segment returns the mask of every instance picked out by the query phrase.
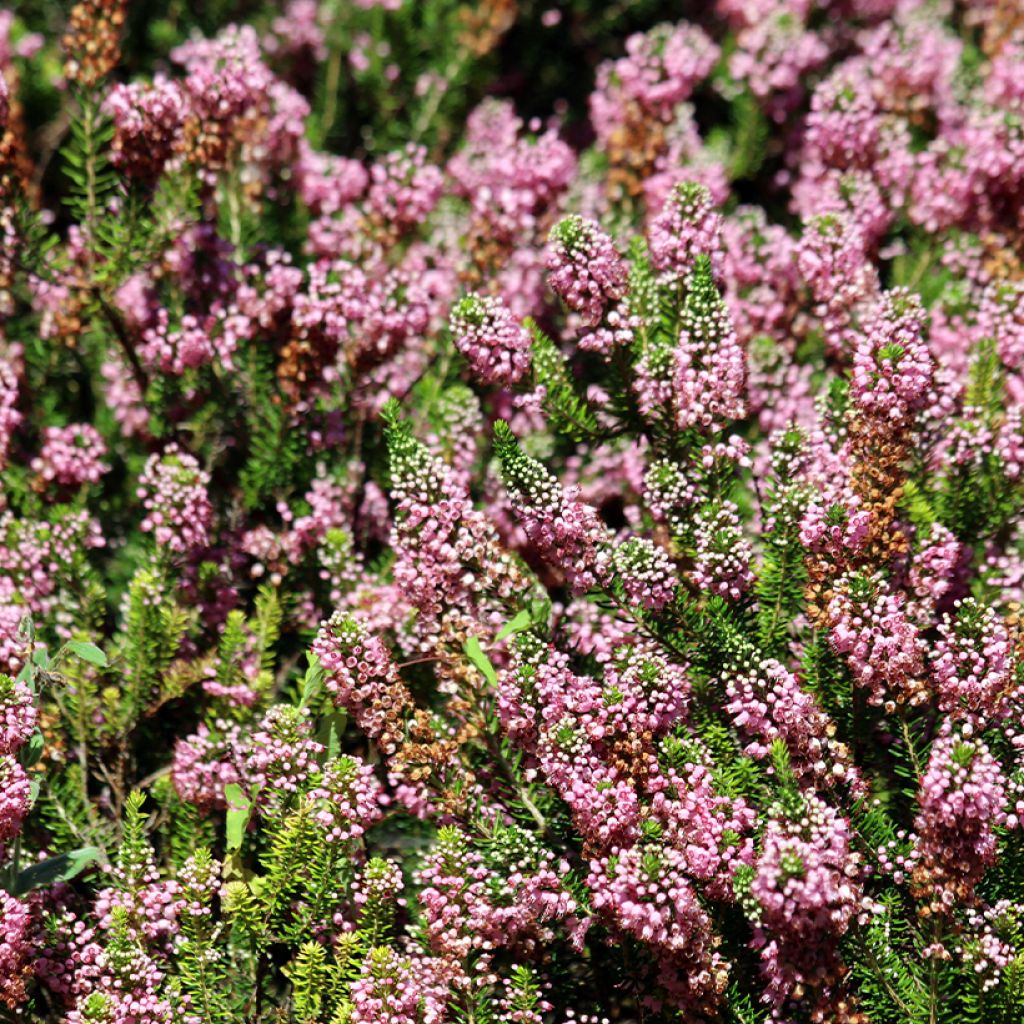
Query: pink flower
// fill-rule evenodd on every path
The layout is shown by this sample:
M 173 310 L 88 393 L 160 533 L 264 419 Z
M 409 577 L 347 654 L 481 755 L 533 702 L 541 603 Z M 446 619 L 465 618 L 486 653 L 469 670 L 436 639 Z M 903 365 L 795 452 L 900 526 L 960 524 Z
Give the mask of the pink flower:
M 150 184 L 157 180 L 178 146 L 184 122 L 190 111 L 187 96 L 178 83 L 158 76 L 151 86 L 137 83 L 117 84 L 110 90 L 104 106 L 115 124 L 110 160 L 128 176 Z
M 922 867 L 915 876 L 917 884 L 941 912 L 949 913 L 958 902 L 967 899 L 996 856 L 997 842 L 996 829 L 1006 824 L 1007 781 L 998 762 L 983 741 L 958 732 L 947 721 L 932 746 L 926 771 L 920 783 L 915 828 L 918 834 L 918 856 Z
M 527 329 L 518 322 L 499 298 L 471 294 L 462 299 L 453 309 L 450 327 L 456 347 L 469 362 L 473 374 L 484 384 L 513 384 L 523 376 L 530 364 L 531 337 Z
M 39 454 L 32 462 L 32 469 L 46 482 L 71 487 L 98 483 L 101 477 L 110 468 L 101 461 L 107 451 L 106 446 L 96 429 L 90 424 L 73 424 L 63 428 L 49 427 L 45 429 L 43 444 Z
M 34 696 L 28 683 L 0 675 L 0 755 L 13 754 L 27 742 L 35 730 L 38 719 L 38 713 L 34 703 Z
M 19 833 L 24 819 L 30 807 L 30 782 L 24 770 L 15 758 L 9 754 L 0 754 L 0 844 L 5 844 Z
M 549 236 L 547 262 L 549 283 L 570 309 L 579 313 L 585 326 L 594 326 L 599 323 L 609 303 L 621 299 L 625 294 L 627 286 L 627 268 L 611 239 L 596 222 L 572 214 L 555 225 Z
M 208 495 L 209 477 L 192 455 L 171 444 L 160 455 L 154 454 L 147 461 L 140 479 L 137 492 L 146 512 L 140 528 L 145 532 L 152 533 L 157 544 L 178 555 L 208 545 L 213 512 Z

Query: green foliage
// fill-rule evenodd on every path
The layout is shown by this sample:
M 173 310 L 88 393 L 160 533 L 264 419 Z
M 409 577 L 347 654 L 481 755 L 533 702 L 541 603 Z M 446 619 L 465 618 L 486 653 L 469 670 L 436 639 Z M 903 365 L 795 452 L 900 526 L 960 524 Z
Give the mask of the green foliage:
M 175 972 L 172 992 L 180 1011 L 195 1015 L 205 1024 L 233 1024 L 238 1018 L 238 1009 L 232 988 L 228 983 L 228 971 L 221 952 L 215 944 L 216 930 L 212 920 L 213 884 L 220 872 L 207 849 L 199 848 L 186 864 L 187 875 L 182 883 L 189 910 L 182 918 L 182 936 L 175 946 Z
M 511 1012 L 515 1019 L 522 1019 L 527 1020 L 537 1015 L 540 1008 L 541 992 L 536 975 L 530 967 L 525 965 L 521 965 L 514 968 L 509 982 L 509 995 L 507 1012 Z
M 131 728 L 141 715 L 161 700 L 167 673 L 185 637 L 191 614 L 166 596 L 161 578 L 152 569 L 142 568 L 135 574 L 128 588 L 126 617 L 123 631 L 117 642 L 119 656 L 124 665 L 125 685 L 112 709 L 111 728 L 116 727 L 123 731 Z
M 381 885 L 390 882 L 391 866 L 382 858 L 371 858 L 362 870 L 362 886 L 367 893 L 367 897 L 361 908 L 357 925 L 367 946 L 381 945 L 391 940 L 396 914 L 396 906 L 392 892 L 381 892 Z
M 294 1016 L 297 1024 L 318 1024 L 324 999 L 324 992 L 331 969 L 327 962 L 327 952 L 323 946 L 315 942 L 306 942 L 301 947 L 286 975 L 292 983 L 292 999 Z
M 198 848 L 212 848 L 217 837 L 214 819 L 204 813 L 194 804 L 181 799 L 168 776 L 162 774 L 154 783 L 150 791 L 160 806 L 165 823 L 161 831 L 162 855 L 172 868 L 179 869 Z
M 977 1009 L 975 1016 L 978 1021 L 994 1024 L 1011 1024 L 1024 1018 L 1024 957 L 1018 955 L 1003 969 L 1001 981 L 991 992 L 975 997 L 973 1001 Z M 965 984 L 970 986 L 973 979 Z
M 533 320 L 527 320 L 526 325 L 534 342 L 531 349 L 534 385 L 544 388 L 543 407 L 549 423 L 555 431 L 573 440 L 596 439 L 604 434 L 588 402 L 578 392 L 565 358 L 553 340 L 539 328 Z
M 127 891 L 139 890 L 147 881 L 147 872 L 153 860 L 153 853 L 148 841 L 146 830 L 147 815 L 142 811 L 147 798 L 143 793 L 136 791 L 128 796 L 125 804 L 121 838 L 117 861 L 119 871 L 118 884 Z
M 413 434 L 412 425 L 403 417 L 398 402 L 392 398 L 383 408 L 381 418 L 384 424 L 384 437 L 388 458 L 388 482 L 393 492 L 400 494 L 413 493 L 431 500 L 438 500 L 443 494 L 444 482 L 439 471 L 439 462 Z
M 927 1021 L 929 1012 L 929 993 L 927 984 L 912 952 L 912 939 L 900 910 L 900 898 L 894 893 L 884 898 L 885 913 L 856 930 L 850 940 L 852 966 L 865 1011 L 880 1024 L 913 1024 Z
M 645 323 L 655 319 L 660 314 L 660 299 L 656 274 L 650 260 L 646 240 L 638 235 L 631 240 L 629 252 L 629 294 L 631 310 Z
M 984 339 L 973 355 L 964 402 L 964 414 L 956 423 L 962 454 L 939 480 L 933 480 L 924 462 L 915 467 L 915 473 L 905 485 L 900 505 L 915 524 L 923 529 L 938 521 L 969 545 L 1003 534 L 1015 521 L 1024 505 L 1024 491 L 1019 480 L 1007 473 L 1002 459 L 989 441 L 1003 426 L 1006 397 L 1005 376 L 993 339 Z
M 262 672 L 268 673 L 272 671 L 277 655 L 276 649 L 280 636 L 284 612 L 278 591 L 269 585 L 261 585 L 258 589 L 255 601 L 255 620 L 251 625 L 255 643 L 256 656 Z
M 48 831 L 54 837 L 54 848 L 60 850 L 72 850 L 81 844 L 99 839 L 91 805 L 89 801 L 88 782 L 83 765 L 78 762 L 71 762 L 61 771 L 48 771 L 43 781 L 37 806 L 38 812 Z
M 217 655 L 216 672 L 216 682 L 225 690 L 229 690 L 243 682 L 244 676 L 243 660 L 247 652 L 246 622 L 244 613 L 236 609 L 229 612 L 221 636 Z
M 853 710 L 853 688 L 847 671 L 821 631 L 815 631 L 805 648 L 802 660 L 802 675 L 808 687 L 831 717 L 845 728 L 849 727 Z
M 762 167 L 768 153 L 771 126 L 760 105 L 751 92 L 745 91 L 738 95 L 732 104 L 732 129 L 729 143 L 728 166 L 731 177 L 736 181 L 754 177 Z
M 252 352 L 249 357 L 245 414 L 249 438 L 247 456 L 239 475 L 245 507 L 250 510 L 261 508 L 273 497 L 291 492 L 297 471 L 304 461 L 304 443 L 301 431 L 296 430 L 292 414 L 278 393 L 274 376 L 273 364 L 268 353 Z
M 118 192 L 119 180 L 106 154 L 113 136 L 113 125 L 111 119 L 101 111 L 100 104 L 96 97 L 87 93 L 79 93 L 77 97 L 77 109 L 70 119 L 67 143 L 62 151 L 65 172 L 70 184 L 66 200 L 69 211 L 75 221 L 85 227 L 87 244 L 97 247 L 92 251 L 99 257 L 104 240 L 99 231 L 118 230 L 100 226 L 100 219 Z
M 106 667 L 108 663 L 106 656 L 100 648 L 93 644 L 83 641 L 72 641 L 68 643 L 67 648 L 70 652 L 90 664 L 100 668 Z
M 809 495 L 803 485 L 790 482 L 793 465 L 799 458 L 803 439 L 798 431 L 790 430 L 777 448 L 775 473 L 769 482 L 767 498 L 762 513 L 771 525 L 763 535 L 763 555 L 757 574 L 755 588 L 758 604 L 758 631 L 761 648 L 769 655 L 779 657 L 785 651 L 792 623 L 802 609 L 807 576 L 804 563 L 805 553 L 800 537 L 800 522 Z

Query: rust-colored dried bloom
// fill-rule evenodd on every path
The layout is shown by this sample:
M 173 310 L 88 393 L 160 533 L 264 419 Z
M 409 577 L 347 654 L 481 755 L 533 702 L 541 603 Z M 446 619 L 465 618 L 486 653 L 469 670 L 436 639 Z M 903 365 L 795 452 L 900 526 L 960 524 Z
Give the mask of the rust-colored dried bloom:
M 482 0 L 482 2 L 464 5 L 459 14 L 464 26 L 459 35 L 459 43 L 478 57 L 482 57 L 494 50 L 504 36 L 514 24 L 518 13 L 518 5 L 516 0 Z
M 66 56 L 63 72 L 69 83 L 75 83 L 86 88 L 93 88 L 112 71 L 120 59 L 120 39 L 127 12 L 127 0 L 82 0 L 71 9 L 62 43 Z

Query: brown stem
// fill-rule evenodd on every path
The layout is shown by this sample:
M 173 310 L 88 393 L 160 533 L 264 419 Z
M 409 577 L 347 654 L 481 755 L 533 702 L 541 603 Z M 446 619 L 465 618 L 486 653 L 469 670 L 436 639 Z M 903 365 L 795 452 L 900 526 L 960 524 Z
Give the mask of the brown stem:
M 97 302 L 116 338 L 129 364 L 141 394 L 143 398 L 148 388 L 148 377 L 135 349 L 133 342 L 120 316 L 103 295 L 97 295 Z

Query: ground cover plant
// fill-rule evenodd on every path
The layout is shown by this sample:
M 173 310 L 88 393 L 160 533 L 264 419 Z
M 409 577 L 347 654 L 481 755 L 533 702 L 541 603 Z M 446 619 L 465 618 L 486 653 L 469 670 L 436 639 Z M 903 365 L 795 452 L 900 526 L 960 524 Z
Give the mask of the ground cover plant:
M 84 0 L 0 9 L 0 1020 L 78 1024 L 1019 1024 L 1024 1001 L 1024 14 L 1005 0 L 716 0 L 712 3 L 350 0 L 189 4 Z

